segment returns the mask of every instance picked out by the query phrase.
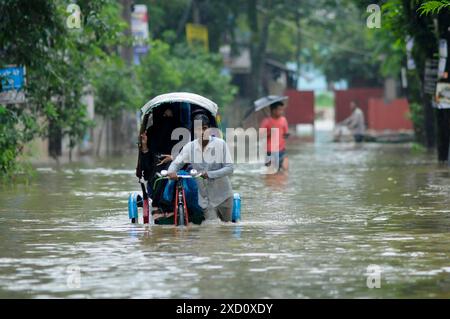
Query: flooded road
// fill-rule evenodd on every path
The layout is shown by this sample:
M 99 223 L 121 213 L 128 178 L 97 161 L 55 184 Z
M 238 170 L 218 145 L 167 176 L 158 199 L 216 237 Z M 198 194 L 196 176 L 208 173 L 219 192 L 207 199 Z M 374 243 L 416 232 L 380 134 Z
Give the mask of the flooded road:
M 39 167 L 36 177 L 28 184 L 0 185 L 0 298 L 45 298 L 315 298 L 390 298 L 427 297 L 450 298 L 450 169 L 436 164 L 434 155 L 419 155 L 411 153 L 409 145 L 366 144 L 358 148 L 351 144 L 328 144 L 329 136 L 320 133 L 316 144 L 304 144 L 293 142 L 289 145 L 290 175 L 264 176 L 243 166 L 238 166 L 232 179 L 233 188 L 242 195 L 243 219 L 238 225 L 215 222 L 183 229 L 165 226 L 130 225 L 127 214 L 127 194 L 140 188 L 134 175 L 135 153 L 126 158 L 53 167 Z M 367 285 L 368 265 L 376 265 L 380 271 L 381 288 L 368 289 Z

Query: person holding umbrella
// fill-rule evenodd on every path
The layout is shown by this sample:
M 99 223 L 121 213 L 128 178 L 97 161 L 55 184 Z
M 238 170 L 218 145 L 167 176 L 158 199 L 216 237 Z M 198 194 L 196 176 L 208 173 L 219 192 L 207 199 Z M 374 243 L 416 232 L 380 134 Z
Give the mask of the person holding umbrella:
M 270 116 L 266 117 L 261 123 L 260 127 L 267 129 L 267 155 L 271 158 L 266 164 L 266 166 L 270 166 L 273 159 L 278 164 L 277 171 L 282 170 L 287 171 L 289 165 L 286 153 L 286 139 L 289 135 L 288 130 L 288 124 L 287 120 L 284 116 L 284 109 L 285 107 L 283 101 L 288 98 L 285 96 L 277 96 L 269 95 L 271 96 L 264 97 L 254 102 L 255 106 L 255 111 L 258 111 L 268 106 L 270 109 Z M 277 129 L 278 133 L 272 136 L 272 129 Z M 273 139 L 278 139 L 274 141 Z

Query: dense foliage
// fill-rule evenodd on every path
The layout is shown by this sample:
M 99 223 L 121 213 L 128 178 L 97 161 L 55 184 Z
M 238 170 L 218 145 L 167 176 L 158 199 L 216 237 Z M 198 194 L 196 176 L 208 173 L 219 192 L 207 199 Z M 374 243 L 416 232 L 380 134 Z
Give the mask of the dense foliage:
M 222 106 L 231 101 L 235 90 L 229 83 L 229 77 L 221 75 L 221 61 L 217 55 L 180 48 L 176 49 L 161 41 L 152 42 L 150 53 L 140 66 L 134 67 L 128 66 L 120 57 L 121 48 L 131 43 L 131 39 L 124 36 L 127 25 L 122 18 L 122 8 L 118 2 L 113 0 L 90 1 L 86 0 L 75 1 L 81 11 L 81 29 L 68 28 L 66 21 L 71 13 L 66 11 L 71 1 L 60 0 L 52 1 L 0 0 L 0 10 L 2 17 L 0 24 L 0 66 L 13 65 L 25 66 L 27 70 L 26 103 L 0 105 L 0 175 L 10 177 L 21 171 L 18 159 L 27 143 L 38 136 L 44 137 L 69 138 L 69 147 L 73 148 L 84 136 L 87 129 L 96 124 L 89 119 L 82 97 L 88 91 L 94 92 L 96 114 L 108 118 L 114 118 L 124 110 L 137 110 L 147 100 L 158 94 L 176 90 L 191 91 L 209 96 Z M 59 154 L 49 154 L 56 158 Z

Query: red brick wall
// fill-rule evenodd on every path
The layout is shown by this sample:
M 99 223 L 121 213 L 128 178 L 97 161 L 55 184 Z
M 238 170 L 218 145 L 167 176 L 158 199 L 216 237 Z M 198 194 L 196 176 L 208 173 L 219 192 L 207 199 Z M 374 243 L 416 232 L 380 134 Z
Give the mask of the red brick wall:
M 403 98 L 394 100 L 386 105 L 383 99 L 373 98 L 368 101 L 368 128 L 376 131 L 389 130 L 412 130 L 413 128 L 412 122 L 408 119 L 409 109 L 409 105 L 407 100 Z
M 302 124 L 314 124 L 315 115 L 314 112 L 314 91 L 301 91 L 290 89 L 285 91 L 285 95 L 289 97 L 285 111 L 285 115 L 287 119 L 289 125 Z
M 335 95 L 335 121 L 339 122 L 343 120 L 348 117 L 351 113 L 350 106 L 350 101 L 356 101 L 361 109 L 364 113 L 367 124 L 368 122 L 368 100 L 371 98 L 379 98 L 383 97 L 383 92 L 384 92 L 382 88 L 352 88 L 354 89 L 342 90 L 338 90 L 334 91 Z

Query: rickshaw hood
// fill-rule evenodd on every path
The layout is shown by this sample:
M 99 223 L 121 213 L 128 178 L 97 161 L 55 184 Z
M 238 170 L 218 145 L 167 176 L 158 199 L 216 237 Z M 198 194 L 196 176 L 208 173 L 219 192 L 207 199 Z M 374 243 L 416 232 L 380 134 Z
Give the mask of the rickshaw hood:
M 143 119 L 146 114 L 150 112 L 155 108 L 162 104 L 169 103 L 184 102 L 194 104 L 199 106 L 205 109 L 211 113 L 215 117 L 217 114 L 218 108 L 217 104 L 206 98 L 200 95 L 192 93 L 184 92 L 176 92 L 164 94 L 157 96 L 146 103 L 141 109 Z

